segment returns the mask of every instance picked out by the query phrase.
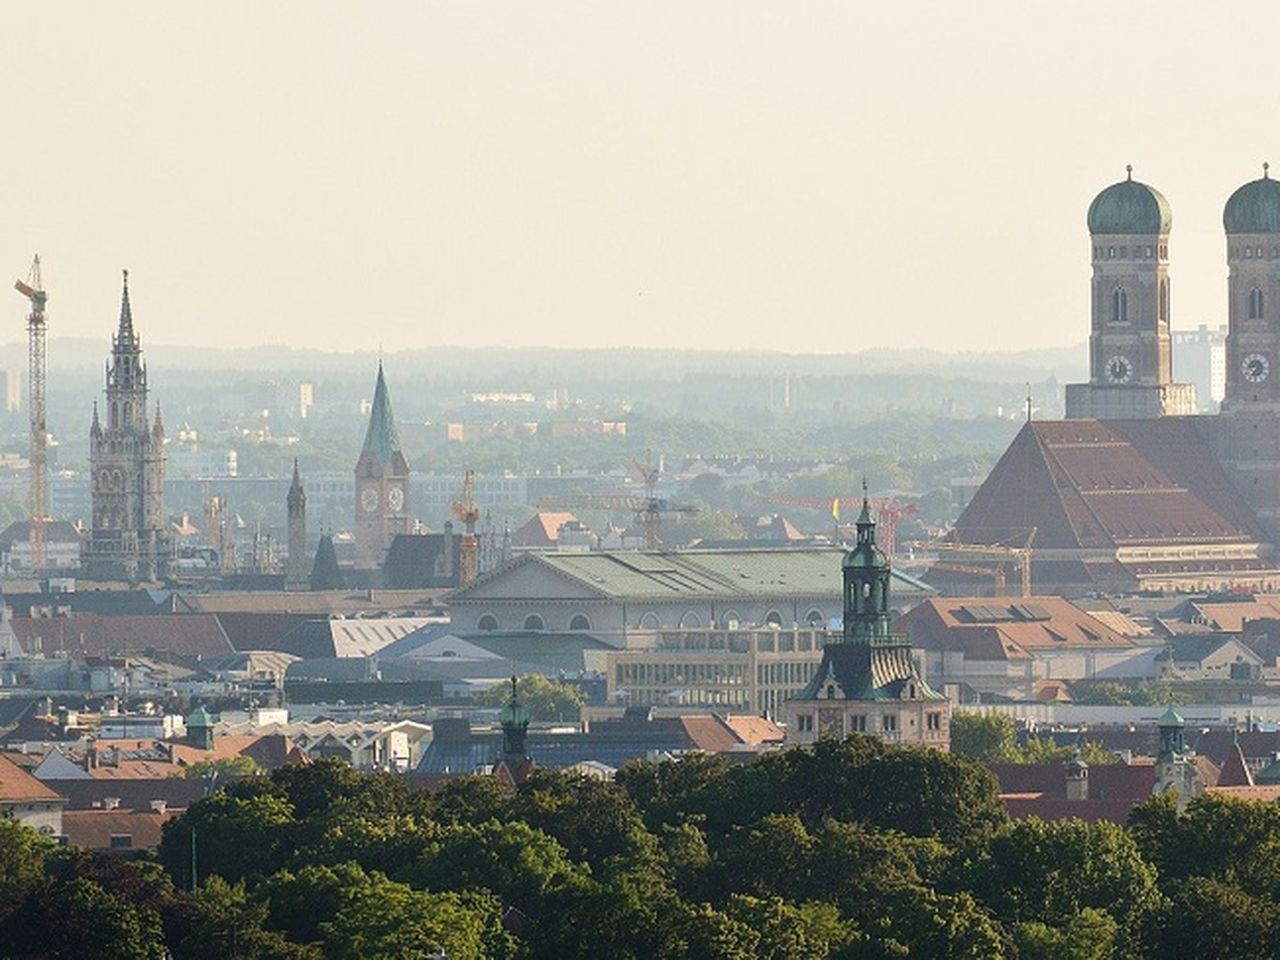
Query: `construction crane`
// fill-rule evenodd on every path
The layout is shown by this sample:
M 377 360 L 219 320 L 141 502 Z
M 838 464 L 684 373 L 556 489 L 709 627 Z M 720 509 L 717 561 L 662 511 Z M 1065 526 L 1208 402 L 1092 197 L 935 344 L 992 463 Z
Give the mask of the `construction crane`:
M 40 571 L 47 566 L 47 524 L 49 517 L 49 500 L 47 462 L 48 433 L 47 427 L 46 374 L 46 322 L 45 311 L 47 296 L 42 284 L 40 257 L 36 254 L 26 281 L 15 281 L 15 289 L 29 300 L 30 312 L 27 317 L 29 357 L 30 468 L 30 538 L 33 570 Z
M 938 554 L 938 561 L 933 565 L 936 569 L 978 574 L 992 577 L 998 596 L 1005 586 L 1005 570 L 1006 564 L 1015 566 L 1019 574 L 1021 597 L 1031 597 L 1031 545 L 1038 530 L 1034 527 L 1027 529 L 1024 545 L 981 544 L 942 540 L 911 542 L 910 546 L 925 552 Z M 990 564 L 980 564 L 985 558 Z
M 870 507 L 876 517 L 877 525 L 876 535 L 879 546 L 891 557 L 896 556 L 896 531 L 898 523 L 905 517 L 918 512 L 918 508 L 913 504 L 903 504 L 893 498 L 867 498 Z M 778 495 L 767 498 L 769 504 L 811 509 L 838 510 L 842 516 L 860 509 L 863 501 L 862 496 L 812 497 Z M 837 539 L 839 539 L 839 522 L 837 518 Z
M 661 468 L 652 466 L 651 456 L 644 462 L 632 460 L 632 468 L 643 489 L 643 494 L 586 494 L 576 496 L 545 498 L 537 505 L 542 509 L 597 509 L 615 511 L 627 511 L 633 514 L 635 524 L 643 530 L 644 550 L 659 550 L 662 545 L 660 534 L 662 518 L 667 515 L 691 515 L 700 512 L 696 505 L 675 503 L 657 495 L 656 488 L 661 476 Z
M 459 581 L 461 586 L 467 586 L 475 581 L 478 569 L 479 539 L 476 534 L 476 523 L 480 519 L 481 513 L 475 502 L 475 470 L 466 470 L 460 499 L 452 503 L 451 507 L 454 514 L 462 521 L 465 531 L 459 545 Z

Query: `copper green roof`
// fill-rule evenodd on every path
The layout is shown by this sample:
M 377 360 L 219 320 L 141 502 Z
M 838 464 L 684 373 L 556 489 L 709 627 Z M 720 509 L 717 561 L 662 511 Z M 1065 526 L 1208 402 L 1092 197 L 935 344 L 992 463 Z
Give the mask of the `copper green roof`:
M 1132 179 L 1130 171 L 1129 177 L 1106 188 L 1091 203 L 1088 213 L 1088 227 L 1091 234 L 1167 234 L 1172 228 L 1172 212 L 1168 201 L 1155 188 Z
M 827 683 L 836 683 L 845 700 L 866 701 L 884 701 L 908 699 L 947 700 L 946 696 L 935 691 L 921 678 L 913 656 L 909 639 L 901 636 L 888 636 L 869 643 L 846 642 L 829 644 L 824 647 L 822 661 L 817 672 L 804 689 L 791 699 L 804 701 L 823 700 Z
M 1184 719 L 1171 705 L 1162 717 L 1158 720 L 1158 726 L 1162 728 L 1182 727 L 1186 725 Z
M 845 551 L 832 547 L 808 548 L 664 551 L 612 551 L 581 553 L 526 554 L 515 563 L 540 563 L 589 587 L 604 599 L 638 599 L 725 598 L 769 596 L 807 598 L 839 598 L 842 594 L 841 562 Z M 894 595 L 932 593 L 934 588 L 895 569 L 891 574 Z M 474 593 L 489 597 L 488 584 L 502 579 L 510 565 L 480 578 L 474 585 L 454 591 L 453 600 L 465 600 Z
M 1231 196 L 1224 207 L 1223 220 L 1225 231 L 1229 234 L 1251 234 L 1280 233 L 1280 182 L 1270 179 L 1264 164 L 1264 177 L 1250 182 L 1238 188 Z
M 185 723 L 188 728 L 211 728 L 214 724 L 212 718 L 202 704 L 196 707 L 186 718 Z
M 381 362 L 379 365 L 370 418 L 363 446 L 363 452 L 372 452 L 381 464 L 390 464 L 394 453 L 400 451 L 400 443 L 396 429 L 387 387 Z

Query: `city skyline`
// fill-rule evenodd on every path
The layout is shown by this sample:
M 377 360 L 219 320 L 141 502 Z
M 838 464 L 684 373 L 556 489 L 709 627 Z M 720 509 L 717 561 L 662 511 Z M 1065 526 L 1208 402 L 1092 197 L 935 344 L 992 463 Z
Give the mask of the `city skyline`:
M 1125 164 L 1169 198 L 1175 212 L 1170 254 L 1175 330 L 1224 321 L 1226 261 L 1220 214 L 1227 196 L 1280 154 L 1256 121 L 1271 106 L 1264 59 L 1234 56 L 1242 26 L 1263 36 L 1276 11 L 1252 2 L 1206 24 L 1191 5 L 1120 9 L 1095 3 L 1053 10 L 1001 2 L 973 11 L 912 6 L 716 4 L 663 8 L 383 5 L 380 16 L 286 4 L 255 12 L 251 30 L 238 19 L 143 4 L 32 11 L 26 30 L 0 41 L 24 117 L 24 148 L 0 157 L 9 223 L 0 254 L 16 277 L 37 250 L 45 257 L 51 336 L 94 337 L 110 319 L 119 268 L 134 270 L 136 310 L 157 344 L 249 346 L 274 342 L 336 351 L 460 345 L 596 347 L 649 345 L 847 354 L 865 348 L 1024 349 L 1077 343 L 1087 320 L 1088 238 L 1080 211 L 1101 188 L 1124 177 Z M 45 68 L 50 44 L 59 54 L 56 76 Z

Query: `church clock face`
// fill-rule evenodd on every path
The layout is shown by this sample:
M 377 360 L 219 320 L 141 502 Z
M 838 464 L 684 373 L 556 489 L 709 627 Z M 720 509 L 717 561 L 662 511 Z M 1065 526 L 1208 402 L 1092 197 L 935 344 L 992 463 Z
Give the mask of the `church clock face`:
M 1106 362 L 1105 375 L 1108 382 L 1116 384 L 1126 383 L 1130 380 L 1133 370 L 1131 363 L 1125 356 L 1115 355 Z
M 405 499 L 403 490 L 398 487 L 393 487 L 388 494 L 388 503 L 392 511 L 397 513 L 403 510 Z
M 1251 383 L 1260 383 L 1266 380 L 1269 374 L 1269 361 L 1265 355 L 1258 353 L 1251 353 L 1243 358 L 1241 365 L 1241 372 L 1244 379 Z
M 377 489 L 370 487 L 366 487 L 361 494 L 360 501 L 362 509 L 366 512 L 373 512 L 377 509 L 379 498 Z

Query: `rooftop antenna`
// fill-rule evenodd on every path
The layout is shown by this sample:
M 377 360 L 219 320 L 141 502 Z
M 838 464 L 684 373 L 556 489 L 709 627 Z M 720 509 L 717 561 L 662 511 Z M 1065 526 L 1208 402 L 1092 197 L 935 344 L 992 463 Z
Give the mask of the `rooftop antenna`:
M 1029 381 L 1026 386 L 1027 391 L 1025 400 L 1026 408 L 1026 420 L 1028 424 L 1032 421 L 1033 401 Z

